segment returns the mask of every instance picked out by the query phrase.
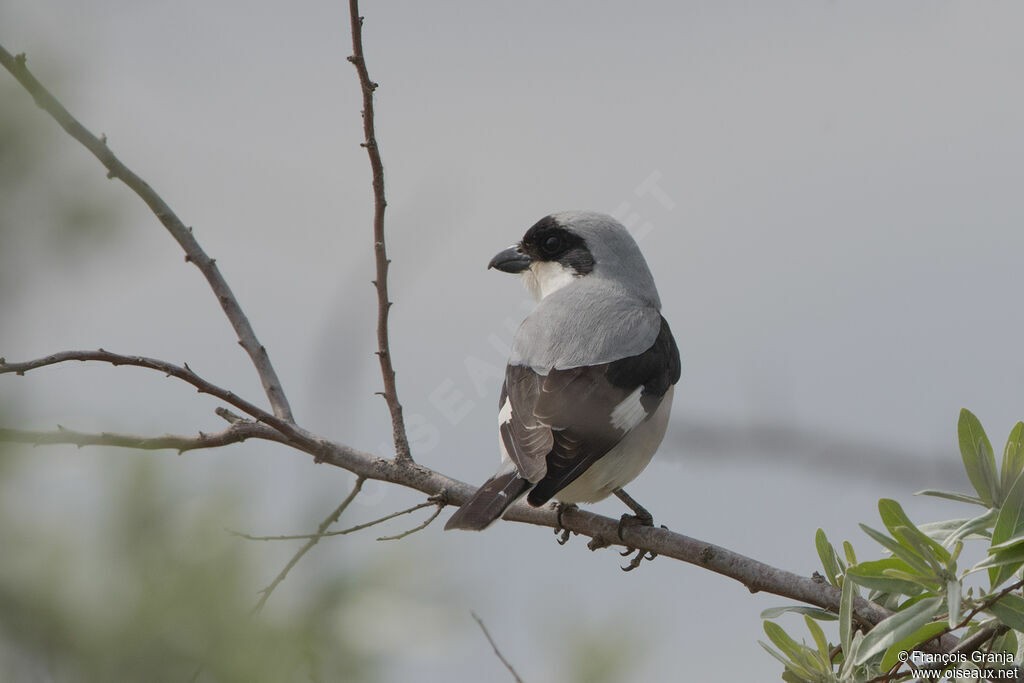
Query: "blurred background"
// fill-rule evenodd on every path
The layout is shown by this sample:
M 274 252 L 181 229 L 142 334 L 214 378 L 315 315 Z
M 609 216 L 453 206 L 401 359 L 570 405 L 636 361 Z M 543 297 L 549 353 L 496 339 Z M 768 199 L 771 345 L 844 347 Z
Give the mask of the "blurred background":
M 392 350 L 416 460 L 465 481 L 480 483 L 496 466 L 495 410 L 506 346 L 530 302 L 516 279 L 485 270 L 488 260 L 546 213 L 573 208 L 612 212 L 632 228 L 651 265 L 684 360 L 672 424 L 660 454 L 629 491 L 669 527 L 800 573 L 815 571 L 814 530 L 852 541 L 863 558 L 881 554 L 855 525 L 876 522 L 876 499 L 894 496 L 917 522 L 965 515 L 962 505 L 911 497 L 920 488 L 968 489 L 956 449 L 955 424 L 961 406 L 977 413 L 998 448 L 1024 411 L 1021 303 L 1024 130 L 1020 4 L 781 2 L 766 3 L 364 3 L 366 53 L 377 90 L 377 128 L 387 173 L 392 284 Z M 240 540 L 225 529 L 267 534 L 310 533 L 347 493 L 355 477 L 270 443 L 186 453 L 0 445 L 0 679 L 15 681 L 374 681 L 502 680 L 509 678 L 469 614 L 475 610 L 525 681 L 771 680 L 781 672 L 759 646 L 761 609 L 787 603 L 686 564 L 660 559 L 626 575 L 611 550 L 590 553 L 579 538 L 560 548 L 547 530 L 501 523 L 482 534 L 442 533 L 442 521 L 398 542 L 373 539 L 417 525 L 429 509 L 359 534 L 325 540 L 301 561 L 255 619 L 248 611 L 298 546 Z M 324 435 L 386 456 L 391 432 L 375 359 L 371 194 L 344 3 L 0 1 L 0 44 L 18 53 L 78 118 L 163 195 L 218 261 L 277 367 L 300 424 Z M 0 356 L 21 361 L 59 350 L 97 348 L 185 362 L 214 382 L 261 402 L 260 384 L 205 283 L 143 204 L 32 104 L 9 75 L 0 72 Z M 222 429 L 211 399 L 144 369 L 74 364 L 0 378 L 0 423 L 28 428 L 186 433 Z M 367 521 L 423 500 L 417 494 L 369 482 L 340 525 Z M 596 509 L 618 516 L 613 500 Z

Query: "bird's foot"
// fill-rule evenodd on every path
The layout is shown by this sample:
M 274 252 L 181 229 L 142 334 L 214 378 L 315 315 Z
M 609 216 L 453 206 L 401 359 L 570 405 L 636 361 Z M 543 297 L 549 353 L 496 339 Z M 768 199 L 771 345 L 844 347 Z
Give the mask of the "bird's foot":
M 645 559 L 650 561 L 656 558 L 657 554 L 652 551 L 638 550 L 625 542 L 623 535 L 625 529 L 629 527 L 644 526 L 653 527 L 653 516 L 622 489 L 616 489 L 613 493 L 632 510 L 634 514 L 622 514 L 617 531 L 619 540 L 626 545 L 626 549 L 619 554 L 624 557 L 635 553 L 628 565 L 622 567 L 623 571 L 631 571 L 639 567 Z
M 613 493 L 635 514 L 631 515 L 623 515 L 623 520 L 628 517 L 634 517 L 639 525 L 649 526 L 653 526 L 653 517 L 650 512 L 631 497 L 622 488 L 614 489 Z M 622 522 L 620 520 L 620 539 L 621 535 Z
M 554 507 L 556 514 L 556 527 L 554 530 L 555 535 L 560 537 L 556 541 L 561 545 L 567 543 L 572 532 L 568 529 L 563 527 L 562 518 L 565 511 L 569 509 L 576 509 L 577 505 L 558 502 L 554 502 Z

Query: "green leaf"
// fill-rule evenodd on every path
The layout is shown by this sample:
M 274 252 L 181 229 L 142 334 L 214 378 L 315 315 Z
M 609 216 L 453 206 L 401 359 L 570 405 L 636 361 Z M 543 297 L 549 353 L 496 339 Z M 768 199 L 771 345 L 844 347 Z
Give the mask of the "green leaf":
M 842 586 L 841 595 L 839 621 L 839 627 L 841 647 L 847 658 L 851 656 L 852 609 L 853 599 L 853 581 L 844 581 Z
M 857 630 L 853 635 L 848 649 L 844 647 L 838 674 L 840 681 L 850 681 L 854 680 L 854 673 L 856 666 L 854 663 L 864 636 L 863 632 Z
M 1017 653 L 1016 661 L 1020 661 L 1021 658 L 1018 649 L 1018 641 L 1015 630 L 1010 629 L 1001 636 L 996 638 L 992 643 L 991 652 L 1002 652 Z
M 857 561 L 853 546 L 850 542 L 844 540 L 843 544 L 844 552 L 848 565 L 852 565 L 857 564 Z
M 942 607 L 944 601 L 942 597 L 933 597 L 922 600 L 902 611 L 895 613 L 878 624 L 865 636 L 857 655 L 857 664 L 863 664 L 876 655 L 885 651 L 896 643 L 911 635 L 930 621 Z
M 1019 535 L 1024 534 L 1024 474 L 1017 477 L 1012 486 L 1007 493 L 992 532 L 992 545 L 996 546 L 1008 541 Z M 992 587 L 999 585 L 1017 571 L 1021 565 L 1009 563 L 990 570 L 989 574 Z
M 829 663 L 830 661 L 830 650 L 827 639 L 821 627 L 809 616 L 805 615 L 805 621 L 808 629 L 811 633 L 817 647 L 822 663 Z M 828 667 L 831 669 L 830 663 Z
M 962 409 L 958 424 L 958 440 L 965 469 L 972 484 L 982 501 L 989 507 L 995 507 L 999 498 L 998 478 L 996 474 L 996 467 L 992 448 L 979 420 L 968 410 Z
M 838 561 L 835 550 L 831 543 L 829 542 L 823 529 L 819 528 L 816 532 L 815 537 L 815 546 L 824 570 L 826 574 L 826 579 L 833 585 L 837 585 L 836 577 L 842 574 L 840 570 Z
M 1004 451 L 1001 472 L 1001 488 L 1004 493 L 1009 491 L 1024 469 L 1024 422 L 1018 422 L 1011 431 Z
M 1005 595 L 987 609 L 1001 621 L 1012 629 L 1024 632 L 1024 598 L 1011 593 Z
M 847 571 L 847 577 L 858 584 L 867 588 L 885 593 L 900 593 L 910 595 L 915 595 L 923 590 L 918 583 L 892 577 L 885 574 L 886 570 L 898 570 L 910 573 L 910 567 L 901 559 L 893 557 L 880 560 L 863 562 L 850 567 Z
M 785 656 L 771 647 L 767 644 L 762 641 L 758 640 L 758 644 L 759 644 L 773 657 L 782 663 L 788 669 L 791 663 Z
M 793 640 L 784 630 L 781 626 L 770 621 L 763 621 L 764 632 L 769 638 L 790 660 L 786 667 L 805 678 L 811 679 L 815 668 L 811 650 Z
M 1000 585 L 1024 564 L 1024 546 L 1017 545 L 1010 548 L 992 553 L 984 560 L 971 567 L 970 573 L 983 569 L 990 569 L 991 588 L 993 589 Z M 1015 567 L 1005 573 L 1001 568 L 997 573 L 996 579 L 992 579 L 992 568 Z
M 943 582 L 938 576 L 930 576 L 926 577 L 921 575 L 909 573 L 894 569 L 890 569 L 883 572 L 884 575 L 891 578 L 917 584 L 929 591 L 934 592 L 939 590 L 943 586 Z
M 919 524 L 917 528 L 937 542 L 941 543 L 948 548 L 951 542 L 949 539 L 963 528 L 965 524 L 972 522 L 972 520 L 964 518 L 953 519 Z M 987 510 L 985 514 L 991 513 L 991 510 Z
M 953 578 L 946 581 L 946 592 L 948 615 L 948 625 L 951 630 L 955 628 L 960 621 L 961 609 L 961 584 L 957 579 Z
M 999 511 L 996 507 L 988 510 L 981 515 L 966 521 L 951 534 L 948 537 L 945 541 L 945 545 L 949 545 L 962 539 L 965 539 L 973 535 L 982 538 L 990 538 L 991 534 L 987 532 L 988 527 L 992 526 L 998 517 Z
M 946 625 L 942 622 L 931 622 L 926 624 L 913 633 L 890 646 L 886 651 L 881 661 L 879 668 L 882 671 L 888 671 L 897 663 L 900 652 L 912 650 L 917 645 L 932 638 L 946 629 Z
M 790 637 L 780 625 L 770 621 L 763 621 L 763 628 L 766 634 L 769 638 L 784 654 L 793 659 L 799 656 L 802 646 Z
M 920 552 L 926 559 L 933 554 L 943 564 L 948 561 L 949 557 L 948 551 L 917 528 L 904 511 L 897 501 L 889 499 L 881 499 L 878 504 L 879 512 L 883 522 L 895 538 L 904 538 Z M 930 553 L 925 549 L 931 549 Z
M 764 620 L 769 619 L 773 619 L 787 613 L 792 613 L 801 614 L 822 621 L 834 621 L 838 619 L 837 615 L 833 613 L 820 608 L 798 605 L 791 605 L 765 609 L 760 614 L 760 618 Z
M 905 547 L 895 540 L 868 526 L 863 524 L 859 524 L 862 530 L 874 540 L 889 550 L 897 557 L 901 559 L 915 571 L 923 575 L 929 575 L 933 572 L 926 561 L 911 548 Z
M 990 550 L 1004 550 L 1015 546 L 1024 543 L 1024 531 L 1000 543 L 994 543 L 990 546 Z
M 895 529 L 894 537 L 904 546 L 911 549 L 924 559 L 933 573 L 939 574 L 951 555 L 943 548 L 941 554 L 934 552 L 934 546 L 924 543 L 920 537 L 907 527 L 898 525 Z
M 947 569 L 950 573 L 955 575 L 957 568 L 957 561 L 961 554 L 964 546 L 963 540 L 957 540 L 954 545 L 949 563 L 947 565 Z
M 960 502 L 975 504 L 987 507 L 986 503 L 978 497 L 952 492 L 930 489 L 916 492 L 914 495 L 923 495 L 937 497 Z

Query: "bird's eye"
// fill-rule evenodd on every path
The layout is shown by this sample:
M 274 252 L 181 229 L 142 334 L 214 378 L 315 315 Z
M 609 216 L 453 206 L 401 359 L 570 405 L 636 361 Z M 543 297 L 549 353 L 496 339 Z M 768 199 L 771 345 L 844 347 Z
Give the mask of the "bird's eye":
M 542 247 L 547 254 L 553 254 L 558 252 L 562 245 L 562 240 L 560 236 L 556 235 L 550 235 L 544 241 Z

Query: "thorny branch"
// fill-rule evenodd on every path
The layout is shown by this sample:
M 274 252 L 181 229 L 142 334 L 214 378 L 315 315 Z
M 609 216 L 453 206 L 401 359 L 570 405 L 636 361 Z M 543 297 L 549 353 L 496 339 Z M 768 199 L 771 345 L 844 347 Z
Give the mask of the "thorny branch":
M 100 445 L 148 450 L 174 449 L 180 454 L 193 450 L 219 447 L 242 442 L 250 438 L 261 438 L 287 444 L 287 440 L 283 435 L 264 425 L 250 421 L 241 421 L 233 424 L 226 429 L 213 433 L 199 432 L 197 436 L 179 435 L 144 436 L 140 435 L 108 432 L 90 433 L 73 430 L 59 425 L 55 431 L 43 431 L 0 428 L 0 441 L 35 445 L 68 444 L 79 447 Z
M 444 498 L 429 505 L 463 504 L 476 488 L 413 462 L 409 456 L 387 345 L 387 260 L 383 236 L 384 197 L 382 167 L 373 128 L 372 94 L 375 84 L 368 77 L 362 51 L 361 26 L 356 0 L 350 0 L 354 53 L 351 59 L 358 71 L 363 92 L 365 142 L 374 172 L 375 208 L 374 224 L 379 312 L 378 329 L 379 354 L 396 443 L 396 459 L 385 459 L 311 433 L 293 422 L 291 412 L 265 352 L 212 259 L 202 251 L 191 232 L 151 188 L 112 154 L 104 141 L 92 135 L 26 70 L 24 56 L 14 57 L 0 46 L 0 62 L 69 134 L 88 148 L 108 169 L 110 176 L 120 178 L 149 205 L 186 252 L 186 259 L 200 267 L 257 368 L 274 411 L 270 414 L 239 396 L 200 377 L 189 368 L 154 359 L 95 351 L 70 351 L 23 363 L 0 363 L 0 374 L 19 373 L 70 360 L 107 362 L 116 365 L 133 365 L 161 371 L 221 400 L 257 420 L 238 430 L 250 437 L 280 442 L 325 462 L 356 474 L 360 482 L 373 478 Z M 712 544 L 662 528 L 632 526 L 618 534 L 619 520 L 572 508 L 558 515 L 551 508 L 534 509 L 521 501 L 508 509 L 505 520 L 552 527 L 558 526 L 592 539 L 594 548 L 620 544 L 687 562 L 739 581 L 752 592 L 765 591 L 839 613 L 840 591 L 825 581 L 793 574 Z M 854 619 L 867 629 L 892 614 L 889 610 L 858 597 L 853 605 Z M 97 444 L 138 447 L 126 434 L 117 439 L 109 435 L 104 438 L 80 436 L 81 445 Z M 958 643 L 958 638 L 946 633 L 936 650 L 951 651 Z M 14 441 L 32 434 L 20 430 L 4 430 L 0 438 Z M 202 449 L 218 444 L 198 438 L 186 445 Z M 43 442 L 57 437 L 34 434 Z M 325 528 L 313 536 L 317 540 L 328 533 Z M 279 580 L 267 587 L 264 600 Z
M 339 519 L 341 515 L 352 502 L 360 492 L 365 481 L 365 477 L 359 477 L 348 495 L 330 515 L 321 522 L 316 532 L 293 556 L 286 565 L 270 584 L 260 591 L 261 597 L 253 609 L 254 614 L 260 612 L 273 591 L 286 577 L 290 571 L 306 553 L 318 543 L 328 528 Z
M 435 511 L 427 518 L 423 522 L 417 526 L 395 535 L 379 537 L 375 540 L 380 541 L 399 540 L 424 529 L 428 526 L 440 515 L 444 508 L 444 502 L 437 502 Z
M 108 147 L 106 136 L 96 137 L 72 115 L 32 74 L 25 65 L 25 54 L 14 56 L 0 45 L 0 62 L 34 98 L 37 105 L 56 120 L 69 135 L 84 145 L 107 169 L 107 177 L 119 179 L 141 198 L 185 252 L 185 260 L 195 265 L 203 274 L 238 337 L 238 341 L 251 359 L 276 416 L 284 420 L 293 421 L 292 411 L 266 350 L 257 338 L 249 321 L 220 271 L 215 260 L 208 256 L 192 233 L 192 228 L 186 226 L 149 184 L 121 162 Z
M 399 535 L 402 537 L 425 527 L 436 518 L 444 506 L 443 497 L 439 496 L 431 496 L 427 502 L 421 503 L 374 520 L 341 530 L 327 531 L 323 533 L 268 536 L 255 536 L 234 531 L 230 531 L 231 534 L 251 541 L 283 541 L 347 535 L 379 524 L 426 507 L 437 506 L 438 511 L 425 522 L 413 530 Z M 393 540 L 399 536 L 377 538 L 378 541 L 387 540 Z
M 120 354 L 99 349 L 94 351 L 64 351 L 30 361 L 9 363 L 4 358 L 0 358 L 0 374 L 15 374 L 21 376 L 28 371 L 64 362 L 75 361 L 96 361 L 109 363 L 115 366 L 125 365 L 146 368 L 161 372 L 167 376 L 180 379 L 195 387 L 199 392 L 214 396 L 238 408 L 259 421 L 272 426 L 278 431 L 286 434 L 293 431 L 291 420 L 281 419 L 267 412 L 248 401 L 239 397 L 233 392 L 215 385 L 201 377 L 186 364 L 180 366 L 162 360 L 141 356 L 135 356 Z
M 391 415 L 396 458 L 400 462 L 411 462 L 412 458 L 405 427 L 402 408 L 397 395 L 395 375 L 391 358 L 388 327 L 388 318 L 391 305 L 388 294 L 388 272 L 390 261 L 387 256 L 384 228 L 384 217 L 386 206 L 383 166 L 375 131 L 373 94 L 378 85 L 370 79 L 365 60 L 362 43 L 362 31 L 363 17 L 359 15 L 358 0 L 350 0 L 349 5 L 353 54 L 348 59 L 356 68 L 362 92 L 364 141 L 361 145 L 367 150 L 372 172 L 372 185 L 374 197 L 374 212 L 373 225 L 376 277 L 373 283 L 377 292 L 378 306 L 377 336 L 378 346 L 377 354 L 381 370 L 384 388 L 383 394 Z

